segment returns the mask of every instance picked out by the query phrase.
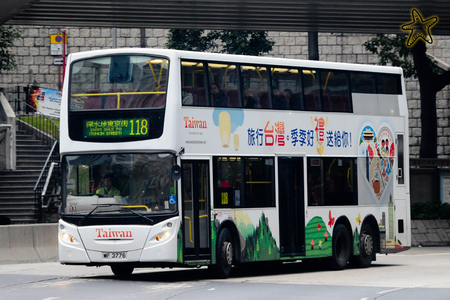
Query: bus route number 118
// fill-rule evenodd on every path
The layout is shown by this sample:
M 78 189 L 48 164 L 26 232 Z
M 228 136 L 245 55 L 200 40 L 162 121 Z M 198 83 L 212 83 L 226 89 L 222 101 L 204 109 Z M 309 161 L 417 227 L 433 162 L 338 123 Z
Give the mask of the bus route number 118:
M 132 119 L 131 122 L 131 130 L 130 135 L 147 135 L 148 133 L 148 120 L 146 119 Z

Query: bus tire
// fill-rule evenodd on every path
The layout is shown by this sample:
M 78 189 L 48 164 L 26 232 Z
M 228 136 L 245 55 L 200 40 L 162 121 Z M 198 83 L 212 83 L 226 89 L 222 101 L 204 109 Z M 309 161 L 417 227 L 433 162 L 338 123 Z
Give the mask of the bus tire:
M 217 249 L 216 254 L 216 264 L 211 266 L 211 269 L 215 277 L 223 279 L 228 278 L 231 272 L 232 265 L 234 261 L 234 248 L 232 236 L 228 228 L 224 228 L 220 233 L 218 237 Z
M 134 267 L 126 265 L 111 265 L 111 269 L 113 273 L 117 276 L 124 277 L 130 276 L 134 270 Z
M 349 233 L 346 227 L 342 224 L 337 224 L 334 229 L 334 233 L 332 237 L 332 255 L 329 261 L 332 269 L 337 270 L 341 270 L 345 269 L 348 263 L 350 257 L 351 251 L 351 238 Z
M 375 257 L 375 244 L 373 231 L 371 226 L 366 223 L 364 223 L 361 228 L 359 252 L 360 254 L 352 258 L 352 263 L 358 267 L 362 268 L 366 268 L 370 266 Z

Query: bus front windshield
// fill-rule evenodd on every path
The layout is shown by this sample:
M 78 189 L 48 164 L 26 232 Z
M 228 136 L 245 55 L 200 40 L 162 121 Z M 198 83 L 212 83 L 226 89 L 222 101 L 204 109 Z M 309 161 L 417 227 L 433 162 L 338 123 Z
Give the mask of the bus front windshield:
M 157 57 L 141 55 L 115 55 L 111 56 L 105 56 L 76 61 L 70 65 L 70 111 L 131 109 L 142 108 L 164 108 L 165 106 L 169 63 L 168 59 Z
M 164 213 L 171 213 L 177 211 L 176 183 L 172 178 L 171 171 L 175 163 L 175 155 L 166 153 L 158 154 L 109 154 L 66 156 L 64 160 L 65 184 L 65 198 L 63 202 L 63 210 L 65 214 L 90 215 L 107 213 L 122 214 L 127 214 L 136 212 L 153 214 Z

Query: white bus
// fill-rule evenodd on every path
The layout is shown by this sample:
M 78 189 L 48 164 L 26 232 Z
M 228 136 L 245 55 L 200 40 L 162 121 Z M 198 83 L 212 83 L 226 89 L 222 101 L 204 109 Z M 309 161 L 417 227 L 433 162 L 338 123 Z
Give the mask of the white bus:
M 219 278 L 228 277 L 233 265 L 251 262 L 305 260 L 324 257 L 332 269 L 344 269 L 348 263 L 367 268 L 376 258 L 376 253 L 393 253 L 409 249 L 411 244 L 408 147 L 408 111 L 401 68 L 390 67 L 153 49 L 113 49 L 71 54 L 68 59 L 61 109 L 62 210 L 59 225 L 59 259 L 62 264 L 96 266 L 109 265 L 115 275 L 129 275 L 138 267 L 208 266 Z

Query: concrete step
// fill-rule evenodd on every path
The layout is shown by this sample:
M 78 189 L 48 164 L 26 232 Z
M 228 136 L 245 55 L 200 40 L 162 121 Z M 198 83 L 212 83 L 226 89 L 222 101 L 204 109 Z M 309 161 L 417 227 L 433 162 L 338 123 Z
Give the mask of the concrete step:
M 41 156 L 48 157 L 49 154 L 51 149 L 44 148 L 40 149 L 36 149 L 33 147 L 25 147 L 27 148 L 16 149 L 16 155 L 24 156 L 29 155 L 27 156 L 37 155 Z
M 22 166 L 16 166 L 16 171 L 24 171 L 37 172 L 38 174 L 39 175 L 42 169 L 43 165 L 41 166 L 30 166 L 24 165 Z
M 17 201 L 28 200 L 33 199 L 34 201 L 35 195 L 33 189 L 25 191 L 24 190 L 20 191 L 5 191 L 0 194 L 0 201 L 2 202 L 7 201 Z M 1 207 L 1 203 L 0 202 L 0 205 Z
M 24 205 L 17 205 L 13 207 L 0 207 L 0 215 L 8 215 L 10 216 L 15 214 L 22 215 L 32 215 L 34 214 L 34 210 L 36 207 L 36 206 L 33 202 L 32 204 Z
M 34 188 L 35 184 L 36 184 L 37 178 L 25 180 L 26 179 L 16 180 L 6 180 L 1 177 L 0 178 L 0 188 L 9 188 L 20 189 L 24 187 L 27 188 Z
M 16 150 L 20 151 L 23 150 L 30 150 L 30 149 L 34 151 L 34 150 L 43 151 L 50 151 L 51 149 L 51 147 L 49 145 L 43 144 L 32 145 L 24 143 L 20 145 L 17 145 L 16 143 Z
M 40 169 L 39 171 L 23 170 L 16 170 L 12 171 L 4 172 L 0 174 L 0 178 L 6 180 L 10 180 L 8 179 L 15 180 L 21 179 L 23 178 L 25 180 L 32 178 L 36 178 L 37 179 L 40 174 Z
M 17 138 L 16 141 L 16 145 L 19 146 L 36 146 L 45 145 L 41 140 L 33 140 L 23 139 Z M 45 146 L 49 147 L 48 146 L 48 145 Z
M 40 169 L 42 169 L 45 163 L 45 160 L 38 160 L 26 159 L 28 160 L 21 159 L 23 160 L 16 160 L 16 167 L 22 167 L 27 166 L 34 167 Z

